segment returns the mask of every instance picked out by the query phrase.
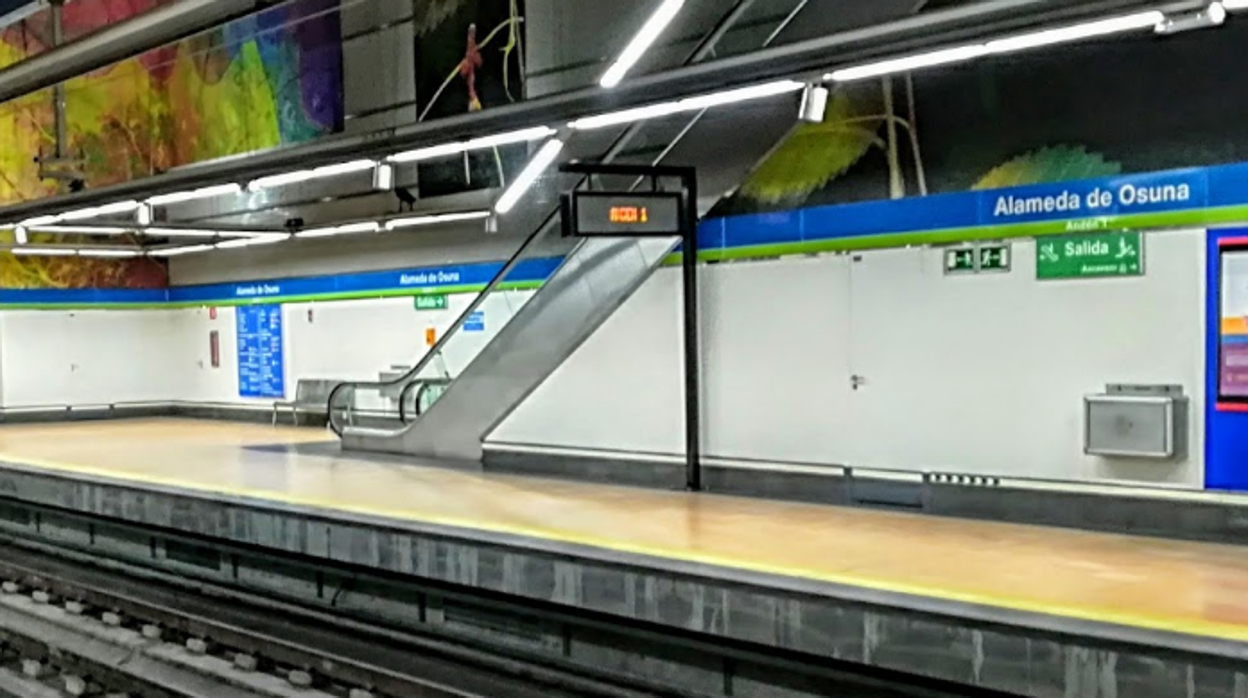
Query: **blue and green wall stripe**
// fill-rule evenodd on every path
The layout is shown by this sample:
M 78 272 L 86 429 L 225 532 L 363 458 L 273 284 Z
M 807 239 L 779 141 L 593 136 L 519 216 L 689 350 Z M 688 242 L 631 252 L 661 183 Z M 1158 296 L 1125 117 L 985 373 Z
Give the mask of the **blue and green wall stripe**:
M 951 244 L 977 240 L 1022 238 L 1100 230 L 1220 226 L 1248 221 L 1248 163 L 1038 185 L 735 216 L 704 221 L 699 230 L 699 260 L 707 262 L 769 258 L 788 255 L 861 250 L 914 245 Z M 423 293 L 477 293 L 503 266 L 496 262 L 342 275 L 249 281 L 241 283 L 175 287 L 159 290 L 59 289 L 0 289 L 0 309 L 97 308 L 168 308 L 322 301 L 419 295 Z M 541 285 L 560 264 L 558 257 L 524 261 L 510 276 L 504 288 L 533 288 Z M 667 262 L 679 262 L 679 250 Z

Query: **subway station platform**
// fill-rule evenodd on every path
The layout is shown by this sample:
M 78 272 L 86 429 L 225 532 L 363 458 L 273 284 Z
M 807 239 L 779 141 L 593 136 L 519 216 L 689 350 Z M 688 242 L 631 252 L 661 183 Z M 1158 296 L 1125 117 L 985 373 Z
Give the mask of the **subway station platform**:
M 331 434 L 319 430 L 168 419 L 149 419 L 0 427 L 0 499 L 369 567 L 655 624 L 1028 695 L 1081 696 L 1248 696 L 1248 548 L 864 510 L 573 483 L 351 457 L 335 452 Z

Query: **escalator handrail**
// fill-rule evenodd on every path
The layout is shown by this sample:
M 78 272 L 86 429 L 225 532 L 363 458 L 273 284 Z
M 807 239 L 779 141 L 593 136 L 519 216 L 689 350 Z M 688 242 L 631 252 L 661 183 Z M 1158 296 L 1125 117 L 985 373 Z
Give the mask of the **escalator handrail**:
M 436 385 L 448 385 L 453 381 L 448 378 L 438 378 L 436 379 L 425 379 L 412 382 L 405 386 L 400 394 L 399 401 L 399 409 L 400 421 L 405 424 L 408 423 L 406 411 L 407 409 L 407 399 L 413 387 L 419 386 L 415 399 L 415 416 L 419 417 L 421 413 L 420 405 L 420 401 L 425 392 L 432 387 Z

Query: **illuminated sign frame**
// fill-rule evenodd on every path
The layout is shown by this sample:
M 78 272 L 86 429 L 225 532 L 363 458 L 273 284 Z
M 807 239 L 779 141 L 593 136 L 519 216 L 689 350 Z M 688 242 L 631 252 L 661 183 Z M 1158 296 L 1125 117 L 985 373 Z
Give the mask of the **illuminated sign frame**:
M 677 192 L 624 192 L 578 191 L 565 196 L 563 200 L 564 236 L 581 236 L 663 237 L 682 235 L 687 232 L 684 213 L 685 195 Z M 614 210 L 639 209 L 649 212 L 646 216 L 639 215 L 636 221 L 610 220 Z
M 1248 237 L 1237 237 L 1218 240 L 1218 269 L 1217 288 L 1208 290 L 1216 295 L 1217 315 L 1220 325 L 1216 328 L 1217 336 L 1217 352 L 1215 409 L 1219 411 L 1240 412 L 1248 412 L 1248 396 L 1238 393 L 1230 393 L 1226 391 L 1228 354 L 1228 345 L 1231 341 L 1225 330 L 1225 321 L 1223 303 L 1227 278 L 1227 255 L 1242 255 L 1248 253 Z

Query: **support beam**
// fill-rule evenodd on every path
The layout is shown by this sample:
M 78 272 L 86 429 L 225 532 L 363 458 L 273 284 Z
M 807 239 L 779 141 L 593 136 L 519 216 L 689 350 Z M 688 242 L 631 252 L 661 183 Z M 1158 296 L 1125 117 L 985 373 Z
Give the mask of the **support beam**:
M 182 39 L 232 20 L 285 2 L 271 2 L 264 0 L 179 0 L 98 30 L 86 36 L 0 70 L 0 104 L 49 87 L 64 81 Z

